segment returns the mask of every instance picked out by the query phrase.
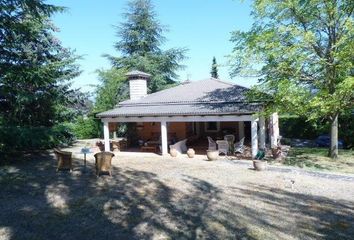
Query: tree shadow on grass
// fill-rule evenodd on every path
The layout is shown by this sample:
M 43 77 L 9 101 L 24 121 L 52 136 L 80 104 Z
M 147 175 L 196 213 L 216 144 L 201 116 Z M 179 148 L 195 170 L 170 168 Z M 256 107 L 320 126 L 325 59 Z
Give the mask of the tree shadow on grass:
M 237 219 L 225 219 L 217 215 L 213 215 L 213 206 L 218 202 L 220 189 L 205 181 L 187 176 L 182 177 L 181 184 L 185 184 L 185 188 L 181 189 L 166 185 L 153 173 L 124 168 L 113 167 L 113 177 L 105 176 L 98 178 L 93 174 L 94 166 L 89 163 L 85 174 L 78 167 L 72 172 L 55 172 L 55 166 L 56 162 L 52 155 L 40 155 L 21 162 L 13 166 L 5 166 L 0 169 L 0 187 L 1 191 L 0 200 L 0 239 L 159 239 L 236 239 L 240 237 L 252 238 L 237 223 Z
M 349 201 L 338 200 L 298 193 L 289 190 L 258 184 L 245 183 L 230 187 L 222 187 L 212 184 L 212 179 L 207 181 L 187 175 L 175 177 L 171 176 L 171 182 L 153 173 L 126 168 L 113 167 L 113 177 L 105 176 L 97 178 L 94 173 L 92 164 L 88 163 L 87 172 L 83 174 L 80 167 L 76 167 L 74 172 L 55 172 L 55 161 L 51 155 L 43 155 L 27 161 L 0 169 L 0 239 L 204 239 L 301 239 L 351 239 L 354 234 L 354 203 Z M 76 166 L 82 166 L 82 162 L 76 162 Z
M 240 222 L 245 221 L 254 226 L 260 226 L 268 231 L 273 239 L 285 239 L 290 236 L 300 239 L 353 239 L 354 233 L 354 201 L 334 200 L 325 197 L 315 196 L 308 194 L 297 193 L 292 191 L 279 188 L 275 188 L 260 184 L 252 185 L 247 184 L 241 187 L 233 188 L 234 198 L 243 199 L 246 201 L 251 199 L 252 204 L 242 204 L 234 203 L 234 207 L 240 210 Z M 261 239 L 266 237 L 258 237 Z

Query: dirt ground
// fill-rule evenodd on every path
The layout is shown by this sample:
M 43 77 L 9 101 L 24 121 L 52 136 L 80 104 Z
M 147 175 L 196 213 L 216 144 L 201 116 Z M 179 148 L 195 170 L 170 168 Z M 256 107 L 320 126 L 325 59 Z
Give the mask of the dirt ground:
M 135 154 L 127 155 L 117 154 L 113 161 L 112 177 L 104 176 L 97 178 L 94 173 L 93 160 L 90 156 L 85 169 L 82 159 L 75 159 L 73 172 L 55 172 L 56 161 L 52 154 L 42 154 L 41 156 L 25 158 L 17 164 L 0 167 L 0 239 L 183 239 L 346 239 L 354 239 L 354 181 L 334 179 L 305 175 L 300 172 L 290 173 L 273 171 L 257 172 L 253 170 L 246 164 L 237 164 L 233 161 L 224 159 L 211 162 L 201 158 L 174 158 Z

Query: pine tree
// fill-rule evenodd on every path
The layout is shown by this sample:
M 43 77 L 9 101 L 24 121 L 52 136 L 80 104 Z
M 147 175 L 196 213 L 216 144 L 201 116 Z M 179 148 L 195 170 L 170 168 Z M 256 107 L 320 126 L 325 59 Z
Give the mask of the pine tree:
M 68 100 L 69 86 L 66 81 L 71 79 L 79 74 L 78 66 L 74 63 L 76 58 L 69 50 L 61 46 L 60 41 L 52 34 L 57 30 L 50 21 L 51 14 L 65 10 L 61 7 L 46 4 L 41 0 L 32 1 L 20 0 L 14 1 L 0 1 L 0 102 L 1 104 L 0 111 L 2 118 L 0 122 L 17 126 L 52 126 L 58 121 L 62 121 L 62 114 L 63 106 Z
M 216 59 L 217 58 L 213 57 L 212 64 L 211 73 L 211 77 L 216 78 L 214 79 L 218 79 L 219 78 L 217 64 Z
M 156 13 L 154 11 L 154 7 L 150 0 L 133 0 L 128 3 L 128 10 L 124 15 L 126 22 L 120 24 L 117 28 L 120 39 L 115 45 L 115 49 L 120 52 L 120 57 L 107 56 L 112 62 L 114 67 L 119 69 L 134 70 L 138 70 L 146 72 L 152 75 L 152 79 L 148 82 L 149 91 L 154 92 L 166 88 L 169 84 L 174 84 L 177 77 L 176 71 L 184 67 L 180 63 L 185 57 L 186 49 L 174 48 L 165 51 L 160 48 L 166 40 L 163 34 L 165 29 L 157 19 Z

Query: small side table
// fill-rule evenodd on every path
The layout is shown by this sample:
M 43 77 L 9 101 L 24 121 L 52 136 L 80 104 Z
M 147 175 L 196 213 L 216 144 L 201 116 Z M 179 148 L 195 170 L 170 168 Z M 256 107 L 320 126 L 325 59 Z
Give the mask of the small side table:
M 81 153 L 85 154 L 84 155 L 84 171 L 86 171 L 86 154 L 91 153 L 92 153 L 90 149 L 91 148 L 87 148 L 85 147 L 81 149 Z

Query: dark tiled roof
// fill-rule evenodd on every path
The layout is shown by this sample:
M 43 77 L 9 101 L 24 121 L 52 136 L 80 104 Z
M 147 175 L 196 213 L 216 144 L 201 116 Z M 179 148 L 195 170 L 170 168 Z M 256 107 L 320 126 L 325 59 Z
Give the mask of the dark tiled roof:
M 101 118 L 106 117 L 131 116 L 150 116 L 199 115 L 242 114 L 251 114 L 260 110 L 262 103 L 247 103 L 245 93 L 250 89 L 244 87 L 228 83 L 212 78 L 209 79 L 182 84 L 172 88 L 164 90 L 148 95 L 142 99 L 134 100 L 129 100 L 119 103 L 116 108 L 96 115 Z

